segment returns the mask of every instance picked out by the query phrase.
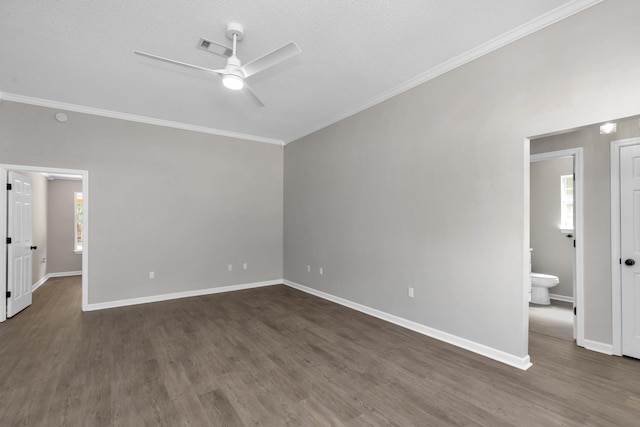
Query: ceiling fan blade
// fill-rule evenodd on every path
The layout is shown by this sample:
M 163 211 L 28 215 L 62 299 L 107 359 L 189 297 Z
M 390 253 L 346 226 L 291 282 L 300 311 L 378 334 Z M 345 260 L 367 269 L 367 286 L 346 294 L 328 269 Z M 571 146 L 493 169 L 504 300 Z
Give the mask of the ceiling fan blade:
M 189 68 L 196 69 L 216 74 L 221 75 L 224 70 L 215 70 L 202 67 L 195 65 L 182 62 L 166 58 L 151 54 L 139 51 L 132 51 L 137 55 L 138 55 L 165 62 L 172 64 L 183 66 Z
M 264 107 L 265 105 L 260 99 L 253 91 L 245 82 L 242 91 L 244 93 L 252 99 L 255 104 L 259 107 Z
M 241 67 L 246 77 L 250 76 L 273 66 L 302 52 L 299 47 L 293 42 L 287 44 L 268 53 L 263 56 L 248 63 Z
M 221 43 L 206 39 L 200 37 L 197 47 L 198 48 L 222 57 L 231 57 L 233 52 L 232 48 L 225 45 Z

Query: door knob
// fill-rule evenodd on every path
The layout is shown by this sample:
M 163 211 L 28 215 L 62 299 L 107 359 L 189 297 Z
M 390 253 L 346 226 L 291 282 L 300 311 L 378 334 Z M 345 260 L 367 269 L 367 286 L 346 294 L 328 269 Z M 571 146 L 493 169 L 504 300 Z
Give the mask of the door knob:
M 30 246 L 30 250 L 36 250 L 37 248 L 37 246 Z
M 629 266 L 633 266 L 635 263 L 636 262 L 632 259 L 628 259 L 624 261 L 625 265 Z

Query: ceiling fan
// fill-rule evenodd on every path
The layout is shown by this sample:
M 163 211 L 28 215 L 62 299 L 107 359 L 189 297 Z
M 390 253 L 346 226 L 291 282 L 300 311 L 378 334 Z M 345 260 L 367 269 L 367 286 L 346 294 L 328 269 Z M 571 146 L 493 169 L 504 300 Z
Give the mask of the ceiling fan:
M 244 33 L 242 25 L 235 23 L 228 23 L 226 31 L 227 37 L 233 41 L 231 48 L 224 44 L 201 38 L 198 44 L 199 48 L 221 56 L 228 57 L 225 69 L 211 69 L 135 50 L 135 54 L 157 60 L 215 74 L 221 77 L 224 86 L 232 90 L 245 90 L 261 108 L 264 104 L 244 81 L 249 77 L 267 69 L 300 53 L 300 48 L 293 42 L 288 43 L 248 63 L 243 66 L 237 55 L 237 42 L 243 39 Z

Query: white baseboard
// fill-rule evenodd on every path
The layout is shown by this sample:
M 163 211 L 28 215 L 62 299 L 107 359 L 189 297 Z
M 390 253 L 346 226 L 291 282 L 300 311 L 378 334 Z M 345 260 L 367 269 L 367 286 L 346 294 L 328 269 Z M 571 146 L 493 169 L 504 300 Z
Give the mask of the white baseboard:
M 48 273 L 37 282 L 32 285 L 32 292 L 34 291 L 47 282 L 48 279 L 54 277 L 60 277 L 73 276 L 82 275 L 82 271 L 69 271 L 71 272 L 66 272 Z
M 64 272 L 50 273 L 47 275 L 51 278 L 52 277 L 60 277 L 73 276 L 82 275 L 82 271 L 67 271 L 69 272 Z
M 584 339 L 583 342 L 585 349 L 601 353 L 608 355 L 613 355 L 613 348 L 612 344 L 607 344 L 590 340 Z
M 284 284 L 291 287 L 333 302 L 389 322 L 414 331 L 475 353 L 523 370 L 527 370 L 532 364 L 528 355 L 524 357 L 519 357 L 451 334 L 384 312 L 338 297 L 288 280 L 284 280 Z
M 572 303 L 574 302 L 574 298 L 572 297 L 555 294 L 551 294 L 551 292 L 549 295 L 550 299 L 555 300 L 567 302 Z
M 47 274 L 44 276 L 38 281 L 32 285 L 32 292 L 39 288 L 41 286 L 48 280 L 50 276 Z
M 143 297 L 98 303 L 92 303 L 88 304 L 84 311 L 91 311 L 107 309 L 128 306 L 156 302 L 164 301 L 183 298 L 235 291 L 281 284 L 284 282 L 281 279 L 267 281 L 250 283 L 211 288 L 200 289 L 188 291 Z

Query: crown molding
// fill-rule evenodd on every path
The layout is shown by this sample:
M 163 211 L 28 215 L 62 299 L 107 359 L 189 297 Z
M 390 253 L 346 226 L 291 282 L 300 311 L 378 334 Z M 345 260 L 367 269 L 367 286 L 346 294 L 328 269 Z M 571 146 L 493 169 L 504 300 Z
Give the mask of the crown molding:
M 79 105 L 20 95 L 4 92 L 0 92 L 0 103 L 2 100 L 26 104 L 81 113 L 110 118 L 178 129 L 246 140 L 265 143 L 273 144 L 282 146 L 285 143 L 281 140 L 211 128 L 149 117 L 101 109 Z
M 320 130 L 365 110 L 437 77 L 455 69 L 493 51 L 580 12 L 604 1 L 605 0 L 574 0 L 491 40 L 452 59 L 428 70 L 405 82 L 390 89 L 339 115 L 292 138 L 285 140 L 285 144 L 295 141 L 303 137 Z

